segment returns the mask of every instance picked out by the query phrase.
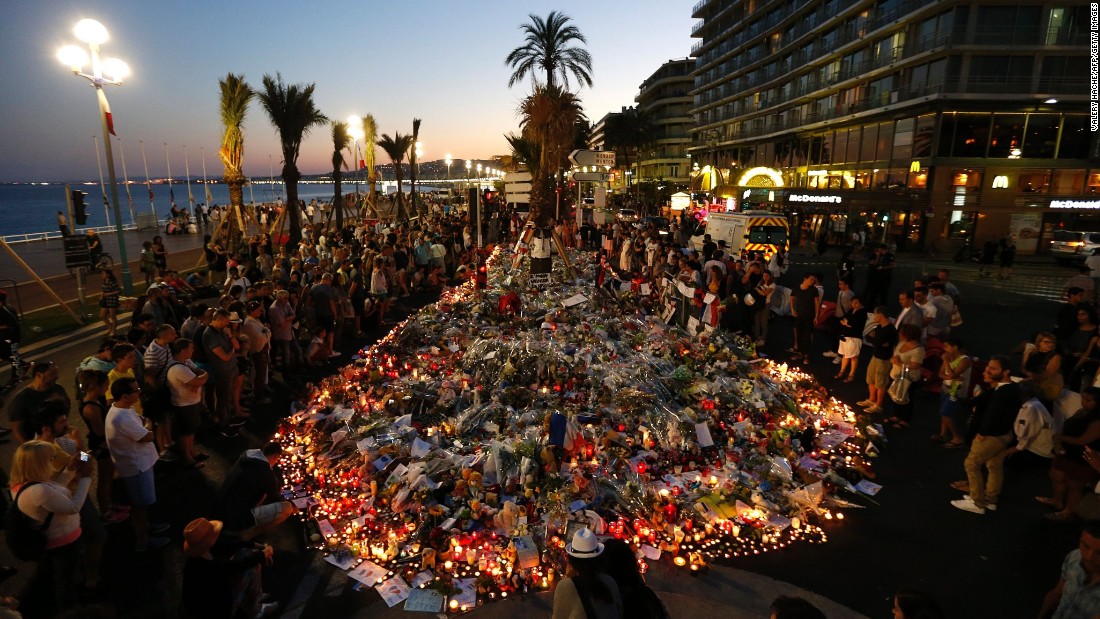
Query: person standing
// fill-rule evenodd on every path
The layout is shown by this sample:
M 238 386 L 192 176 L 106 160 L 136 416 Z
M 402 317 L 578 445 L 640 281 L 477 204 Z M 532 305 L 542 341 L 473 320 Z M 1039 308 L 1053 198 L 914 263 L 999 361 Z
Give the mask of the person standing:
M 34 438 L 34 432 L 31 421 L 33 415 L 46 400 L 55 399 L 62 401 L 67 409 L 72 402 L 64 388 L 58 384 L 59 370 L 54 363 L 47 361 L 40 361 L 33 364 L 31 371 L 31 382 L 7 403 L 8 413 L 12 426 L 13 437 L 18 445 Z
M 869 394 L 867 398 L 856 405 L 864 407 L 868 414 L 882 413 L 885 394 L 890 385 L 890 379 L 891 361 L 898 337 L 897 329 L 890 323 L 885 305 L 874 308 L 873 318 L 876 326 L 869 332 L 867 340 L 872 348 L 872 357 L 867 368 L 866 379 Z
M 867 288 L 863 296 L 867 305 L 872 306 L 878 303 L 885 304 L 888 299 L 888 294 L 892 279 L 892 274 L 896 264 L 895 258 L 885 245 L 879 244 L 874 247 L 874 252 L 869 262 L 869 269 L 867 281 Z
M 839 341 L 837 353 L 840 361 L 840 368 L 834 378 L 839 379 L 844 378 L 844 382 L 849 383 L 854 382 L 859 362 L 859 356 L 863 345 L 862 334 L 867 322 L 868 314 L 859 297 L 851 296 L 849 305 L 849 309 L 839 320 Z
M 333 278 L 332 273 L 324 273 L 319 281 L 310 287 L 309 293 L 312 303 L 315 321 L 318 327 L 325 327 L 327 334 L 326 346 L 330 356 L 336 356 L 333 350 L 334 336 L 334 330 L 336 326 L 337 306 L 337 294 L 332 284 Z M 375 271 L 380 272 L 381 266 L 376 260 Z M 374 283 L 372 278 L 372 290 Z M 381 274 L 384 280 L 384 273 Z
M 19 346 L 21 339 L 21 319 L 16 310 L 7 304 L 7 292 L 0 288 L 0 343 L 6 348 L 6 352 L 11 364 L 11 374 L 9 382 L 9 386 L 16 384 L 23 376 L 29 368 L 29 364 L 23 360 L 19 352 Z
M 57 221 L 59 229 L 63 237 L 68 237 L 70 233 L 67 219 L 62 211 L 57 211 Z
M 941 426 L 939 432 L 931 436 L 932 440 L 943 442 L 946 449 L 960 449 L 965 443 L 965 438 L 959 428 L 959 424 L 967 407 L 970 392 L 972 361 L 963 349 L 961 340 L 956 337 L 949 337 L 944 342 L 944 349 L 939 374 L 941 380 L 940 399 L 940 410 Z
M 236 353 L 240 343 L 229 328 L 230 314 L 227 310 L 219 309 L 214 312 L 210 325 L 203 331 L 202 344 L 206 354 L 206 361 L 210 368 L 210 372 L 213 377 L 215 405 L 214 415 L 221 429 L 222 434 L 228 437 L 236 437 L 237 433 L 230 423 L 230 411 L 233 405 L 233 387 L 239 374 L 236 357 Z
M 180 338 L 171 343 L 172 360 L 167 368 L 166 379 L 171 395 L 172 428 L 176 442 L 176 448 L 183 465 L 188 468 L 201 468 L 207 456 L 196 452 L 194 445 L 194 438 L 200 422 L 200 409 L 203 398 L 203 388 L 209 379 L 210 375 L 196 366 L 191 359 L 195 348 L 193 342 L 185 338 Z
M 271 330 L 260 320 L 266 310 L 261 300 L 252 300 L 246 305 L 247 315 L 242 327 L 242 332 L 249 337 L 252 375 L 251 380 L 253 395 L 256 404 L 269 404 L 271 400 L 268 391 L 268 376 L 270 361 Z
M 158 235 L 153 238 L 152 243 L 152 248 L 155 266 L 157 270 L 158 277 L 162 275 L 167 269 L 167 257 L 168 253 L 163 241 L 162 237 Z
M 117 331 L 117 315 L 120 304 L 120 298 L 121 288 L 112 270 L 103 269 L 103 278 L 101 288 L 101 295 L 99 300 L 100 316 L 107 328 L 107 337 L 113 337 Z
M 108 412 L 105 425 L 107 444 L 114 464 L 126 488 L 132 506 L 131 513 L 135 537 L 135 549 L 139 552 L 164 547 L 170 541 L 165 537 L 150 537 L 150 534 L 164 533 L 169 527 L 165 524 L 152 525 L 149 521 L 148 510 L 156 501 L 155 483 L 153 469 L 159 457 L 150 421 L 141 417 L 133 407 L 141 398 L 141 387 L 136 379 L 127 377 L 118 380 L 110 387 L 114 403 Z
M 301 366 L 303 362 L 301 347 L 294 332 L 293 325 L 296 319 L 296 311 L 289 301 L 290 293 L 286 290 L 279 290 L 275 296 L 275 300 L 268 309 L 268 319 L 271 325 L 271 341 L 273 345 L 279 352 L 282 364 L 281 369 L 285 372 L 294 370 Z
M 998 276 L 1001 279 L 1011 279 L 1012 275 L 1016 251 L 1015 235 L 1005 234 L 1000 241 L 1000 268 Z
M 795 339 L 793 361 L 808 365 L 811 345 L 812 331 L 816 323 L 821 301 L 816 284 L 816 277 L 812 274 L 808 273 L 803 276 L 800 286 L 791 293 L 791 309 L 792 315 L 795 319 Z
M 1011 360 L 1005 355 L 994 355 L 988 363 L 982 376 L 990 387 L 990 391 L 978 400 L 977 405 L 983 408 L 976 434 L 964 464 L 968 479 L 964 482 L 957 482 L 952 486 L 967 493 L 962 499 L 952 501 L 951 505 L 958 509 L 981 515 L 986 513 L 986 509 L 994 510 L 1003 482 L 1004 459 L 1012 434 L 1013 424 L 1024 399 L 1020 386 L 1011 381 Z M 983 465 L 988 472 L 988 478 L 983 480 L 982 469 Z

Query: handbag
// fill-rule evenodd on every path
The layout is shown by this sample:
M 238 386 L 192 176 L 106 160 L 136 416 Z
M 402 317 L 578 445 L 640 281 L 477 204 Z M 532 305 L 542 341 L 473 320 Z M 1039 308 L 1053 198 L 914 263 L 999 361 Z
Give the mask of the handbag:
M 899 376 L 895 378 L 888 390 L 888 394 L 895 403 L 901 405 L 909 404 L 909 392 L 913 381 L 909 378 L 909 370 L 907 366 Z

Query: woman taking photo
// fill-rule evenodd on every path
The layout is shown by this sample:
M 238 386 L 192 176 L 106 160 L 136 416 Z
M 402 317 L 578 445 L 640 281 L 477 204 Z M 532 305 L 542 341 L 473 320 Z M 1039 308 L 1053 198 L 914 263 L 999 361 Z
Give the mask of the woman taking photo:
M 46 548 L 39 561 L 40 574 L 49 573 L 51 577 L 56 610 L 63 610 L 75 600 L 77 577 L 81 568 L 82 545 L 81 540 L 80 511 L 90 490 L 92 466 L 90 462 L 82 461 L 79 453 L 71 458 L 55 444 L 43 441 L 33 440 L 19 446 L 14 455 L 10 478 L 11 491 L 19 511 L 43 527 L 46 535 Z M 66 485 L 75 475 L 80 478 L 72 492 Z

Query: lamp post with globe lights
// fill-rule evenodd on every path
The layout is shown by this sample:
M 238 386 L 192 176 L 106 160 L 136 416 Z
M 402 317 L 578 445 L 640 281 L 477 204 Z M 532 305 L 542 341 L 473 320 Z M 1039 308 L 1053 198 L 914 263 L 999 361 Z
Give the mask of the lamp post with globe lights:
M 77 38 L 88 45 L 90 56 L 81 46 L 69 45 L 64 47 L 57 53 L 57 58 L 72 70 L 74 75 L 87 79 L 96 91 L 104 141 L 117 239 L 124 293 L 130 296 L 133 292 L 133 283 L 123 236 L 123 227 L 119 203 L 117 182 L 112 151 L 111 136 L 114 132 L 110 108 L 103 89 L 104 85 L 121 85 L 123 79 L 129 75 L 129 67 L 122 60 L 111 58 L 101 61 L 98 47 L 109 39 L 108 31 L 99 21 L 84 18 L 75 24 L 73 31 Z M 91 74 L 83 73 L 83 66 L 90 62 Z
M 445 164 L 447 168 L 447 180 L 450 181 L 451 167 L 453 162 L 452 155 L 448 152 L 445 156 Z

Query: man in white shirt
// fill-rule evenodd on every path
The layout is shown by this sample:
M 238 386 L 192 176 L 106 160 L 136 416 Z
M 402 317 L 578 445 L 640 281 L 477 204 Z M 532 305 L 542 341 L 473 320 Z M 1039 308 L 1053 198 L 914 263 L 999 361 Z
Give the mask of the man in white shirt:
M 242 327 L 242 332 L 249 337 L 252 370 L 251 383 L 256 404 L 268 404 L 272 401 L 268 394 L 268 373 L 270 361 L 270 351 L 271 331 L 260 319 L 265 310 L 262 302 L 254 300 L 246 305 L 247 315 Z
M 723 276 L 728 275 L 728 268 L 724 261 L 725 253 L 721 250 L 715 250 L 712 254 L 710 259 L 703 266 L 703 272 L 709 275 L 711 267 L 718 267 Z
M 921 310 L 923 317 L 923 325 L 921 333 L 922 343 L 926 341 L 929 327 L 934 321 L 938 312 L 938 307 L 934 305 L 928 295 L 928 289 L 923 287 L 914 289 L 913 303 Z
M 141 387 L 136 379 L 125 377 L 115 381 L 111 388 L 114 402 L 106 417 L 105 430 L 108 448 L 116 468 L 125 485 L 132 505 L 131 516 L 134 527 L 136 550 L 140 552 L 165 546 L 169 540 L 164 537 L 149 537 L 150 533 L 160 533 L 167 530 L 167 524 L 150 525 L 148 518 L 148 508 L 156 502 L 153 468 L 159 457 L 154 441 L 154 434 L 149 427 L 151 422 L 140 417 L 133 407 L 141 397 Z

